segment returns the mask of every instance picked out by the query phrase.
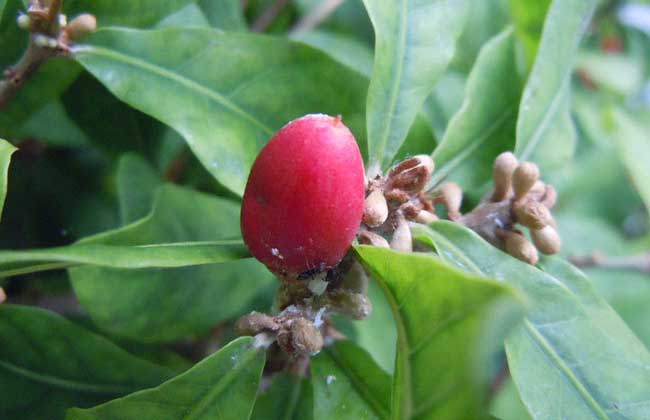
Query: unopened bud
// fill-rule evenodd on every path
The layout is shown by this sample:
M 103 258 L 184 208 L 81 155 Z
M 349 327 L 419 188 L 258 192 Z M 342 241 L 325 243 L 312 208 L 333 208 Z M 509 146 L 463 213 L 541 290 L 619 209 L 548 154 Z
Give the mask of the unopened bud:
M 302 355 L 313 355 L 319 353 L 323 346 L 323 337 L 321 333 L 314 323 L 304 318 L 297 318 L 292 322 L 291 327 L 292 346 L 295 353 Z
M 529 162 L 522 162 L 517 168 L 514 173 L 512 182 L 515 196 L 515 200 L 519 200 L 527 194 L 535 184 L 539 178 L 539 169 L 536 164 Z
M 0 288 L 0 304 L 4 302 L 5 302 L 7 297 L 5 292 L 3 288 L 1 286 Z
M 372 311 L 372 304 L 368 297 L 364 294 L 350 291 L 345 289 L 339 289 L 330 293 L 331 304 L 335 307 L 336 311 L 356 320 L 361 320 L 367 318 Z
M 546 206 L 539 202 L 530 200 L 520 204 L 516 203 L 513 207 L 517 222 L 531 229 L 536 230 L 542 229 L 547 226 L 553 224 L 553 219 L 550 212 Z
M 71 20 L 64 30 L 71 41 L 76 41 L 93 32 L 97 29 L 97 21 L 95 16 L 91 14 L 83 14 L 78 16 Z
M 265 330 L 276 331 L 280 328 L 280 326 L 273 317 L 259 312 L 253 312 L 237 320 L 235 326 L 235 330 L 238 335 L 255 335 Z
M 375 227 L 384 223 L 388 216 L 388 211 L 387 202 L 382 191 L 378 189 L 376 189 L 369 194 L 365 201 L 363 218 L 363 222 L 370 227 Z
M 531 237 L 535 245 L 539 251 L 545 254 L 550 255 L 558 253 L 561 248 L 561 239 L 556 229 L 552 226 L 547 226 L 539 230 L 531 230 Z
M 53 38 L 48 38 L 48 43 L 47 45 L 48 47 L 53 49 L 58 47 L 58 43 L 57 39 Z
M 417 155 L 398 164 L 390 170 L 387 179 L 388 189 L 398 189 L 413 194 L 420 192 L 426 186 L 430 179 L 435 167 L 433 160 L 429 155 Z
M 36 46 L 43 48 L 49 47 L 49 37 L 46 36 L 42 34 L 37 34 L 33 36 L 33 41 Z
M 506 252 L 512 256 L 531 265 L 535 265 L 539 259 L 537 250 L 521 233 L 510 231 L 503 231 Z
M 491 201 L 495 202 L 499 202 L 506 199 L 511 189 L 513 173 L 514 173 L 518 165 L 518 161 L 514 154 L 510 152 L 504 152 L 497 156 L 494 163 L 493 170 L 493 178 L 495 186 Z
M 67 26 L 67 16 L 64 14 L 59 14 L 58 18 L 58 22 L 60 27 L 63 28 Z
M 417 223 L 426 224 L 428 224 L 427 225 L 439 220 L 438 216 L 435 214 L 426 210 L 421 210 L 416 217 L 415 220 Z
M 557 201 L 557 193 L 554 187 L 550 185 L 546 185 L 546 188 L 544 196 L 542 200 L 542 202 L 547 208 L 552 209 L 555 205 Z
M 460 210 L 462 202 L 463 197 L 463 193 L 461 188 L 457 184 L 452 182 L 449 182 L 442 185 L 439 190 L 443 204 L 447 209 L 449 219 L 453 220 L 457 220 L 460 216 Z
M 390 248 L 394 250 L 405 252 L 412 252 L 413 246 L 412 241 L 412 237 L 410 229 L 408 223 L 402 214 L 397 214 L 397 225 L 390 243 Z
M 30 16 L 26 14 L 21 13 L 17 18 L 17 24 L 21 29 L 25 30 L 29 30 L 31 27 L 32 22 Z
M 391 248 L 387 240 L 381 236 L 375 233 L 370 231 L 365 230 L 358 233 L 358 240 L 360 244 L 367 245 L 384 248 Z

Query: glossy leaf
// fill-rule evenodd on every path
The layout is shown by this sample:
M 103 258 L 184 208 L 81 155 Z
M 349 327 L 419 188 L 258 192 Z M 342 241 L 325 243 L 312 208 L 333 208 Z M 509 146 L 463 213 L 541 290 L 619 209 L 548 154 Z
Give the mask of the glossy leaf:
M 138 155 L 129 153 L 125 155 L 119 160 L 116 178 L 120 207 L 120 215 L 123 224 L 131 223 L 146 216 L 151 209 L 154 199 L 154 195 L 155 191 L 162 181 L 152 166 Z
M 117 335 L 145 342 L 171 340 L 193 333 L 203 332 L 221 321 L 241 314 L 249 308 L 254 297 L 274 283 L 271 275 L 261 264 L 251 258 L 221 264 L 209 264 L 163 269 L 159 268 L 130 270 L 95 267 L 81 267 L 70 269 L 72 283 L 79 300 L 99 326 Z M 169 185 L 158 190 L 152 212 L 145 218 L 123 228 L 84 239 L 78 245 L 130 246 L 161 245 L 178 242 L 211 241 L 239 236 L 239 206 L 229 201 Z
M 404 254 L 380 248 L 361 246 L 355 249 L 361 261 L 380 283 L 392 308 L 398 331 L 396 360 L 392 392 L 391 419 L 475 418 L 482 410 L 486 361 L 500 345 L 515 317 L 518 302 L 510 289 L 488 279 L 461 271 L 433 256 L 419 253 Z
M 499 153 L 512 147 L 517 104 L 521 90 L 516 79 L 516 67 L 513 31 L 509 29 L 496 36 L 482 48 L 468 79 L 463 105 L 450 122 L 443 138 L 432 155 L 436 166 L 432 181 L 433 185 L 450 176 L 466 189 L 479 186 L 489 179 L 494 158 Z
M 555 418 L 559 415 L 568 418 L 643 418 L 639 414 L 648 409 L 650 390 L 650 353 L 604 300 L 595 293 L 592 286 L 582 273 L 557 258 L 544 260 L 545 272 L 516 260 L 488 244 L 470 230 L 449 222 L 436 222 L 429 228 L 419 228 L 416 235 L 419 239 L 436 247 L 440 256 L 451 263 L 471 272 L 490 275 L 521 290 L 533 307 L 524 322 L 505 342 L 510 370 L 524 403 L 534 418 Z
M 570 81 L 575 57 L 579 43 L 595 8 L 596 0 L 554 0 L 548 11 L 538 52 L 521 100 L 517 125 L 517 138 L 515 152 L 519 158 L 536 162 L 543 167 L 556 166 L 565 162 L 572 155 L 575 141 L 575 130 L 569 116 Z
M 0 219 L 2 215 L 2 211 L 7 192 L 8 173 L 11 156 L 17 149 L 7 141 L 0 139 Z
M 116 29 L 100 31 L 85 44 L 74 48 L 74 56 L 118 97 L 130 105 L 159 119 L 181 133 L 204 166 L 221 183 L 238 194 L 242 194 L 250 167 L 260 148 L 287 121 L 310 112 L 341 114 L 362 143 L 364 136 L 360 127 L 366 83 L 361 76 L 309 47 L 282 39 L 248 34 L 227 34 L 207 29 L 170 29 L 139 31 Z
M 233 420 L 248 419 L 252 410 L 265 360 L 265 350 L 255 347 L 253 339 L 249 337 L 242 337 L 230 343 L 186 372 L 155 388 L 142 391 L 104 404 L 90 409 L 73 409 L 68 411 L 67 420 L 103 419 L 115 418 L 139 420 L 144 418 L 159 419 L 214 419 Z
M 366 45 L 351 37 L 332 32 L 328 32 L 321 30 L 315 30 L 305 33 L 301 33 L 294 36 L 296 40 L 316 48 L 325 52 L 337 61 L 345 65 L 370 79 L 373 67 L 373 51 Z
M 515 29 L 515 33 L 522 46 L 527 69 L 533 65 L 536 56 L 543 30 L 544 21 L 550 6 L 552 0 L 508 0 L 510 5 L 511 17 Z
M 467 12 L 465 0 L 423 0 L 415 2 L 404 0 L 363 0 L 375 30 L 375 62 L 367 98 L 367 115 L 369 163 L 369 171 L 373 174 L 390 165 L 403 142 L 426 98 L 431 92 L 437 80 L 453 58 L 457 39 L 462 31 Z
M 134 357 L 105 339 L 82 328 L 59 316 L 41 309 L 10 305 L 0 305 L 0 388 L 2 395 L 0 402 L 0 417 L 10 419 L 51 419 L 62 418 L 67 408 L 74 406 L 88 407 L 144 388 L 158 385 L 172 376 L 172 371 Z
M 328 348 L 312 360 L 311 366 L 312 382 L 314 389 L 314 420 L 326 420 L 334 418 L 341 420 L 349 419 L 351 420 L 390 419 L 390 394 L 391 378 L 374 363 L 368 354 L 351 342 L 340 342 L 333 346 Z
M 207 18 L 200 7 L 196 3 L 191 3 L 167 16 L 155 25 L 156 28 L 171 27 L 209 27 L 210 25 Z
M 253 420 L 313 420 L 313 399 L 311 381 L 307 378 L 302 378 L 287 372 L 283 372 L 272 378 L 272 382 L 269 388 L 260 392 L 257 397 L 251 418 Z
M 204 12 L 212 26 L 227 31 L 247 31 L 247 25 L 244 17 L 240 0 L 199 0 L 198 4 Z
M 83 13 L 90 13 L 96 16 L 99 26 L 106 26 L 119 25 L 144 28 L 153 25 L 167 16 L 177 11 L 193 1 L 194 0 L 167 0 L 163 1 L 157 0 L 66 0 L 64 3 L 64 12 L 70 16 L 74 16 Z

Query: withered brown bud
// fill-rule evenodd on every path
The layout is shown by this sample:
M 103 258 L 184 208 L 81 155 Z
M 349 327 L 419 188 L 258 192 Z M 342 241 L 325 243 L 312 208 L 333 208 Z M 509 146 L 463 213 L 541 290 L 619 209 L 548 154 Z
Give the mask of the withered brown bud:
M 384 248 L 391 248 L 387 240 L 381 236 L 371 231 L 363 230 L 358 235 L 358 239 L 359 243 L 365 245 L 369 245 Z
M 388 201 L 395 202 L 401 204 L 408 202 L 410 198 L 409 194 L 401 190 L 397 189 L 391 189 L 393 190 L 389 190 L 385 191 L 385 197 Z
M 392 168 L 389 172 L 387 179 L 387 189 L 398 189 L 413 194 L 420 192 L 426 186 L 430 179 L 435 167 L 433 160 L 429 155 L 418 155 L 401 162 Z
M 426 210 L 421 210 L 417 215 L 415 219 L 414 220 L 418 223 L 425 224 L 429 224 L 439 220 L 439 217 L 435 214 Z
M 539 230 L 531 230 L 531 237 L 535 245 L 539 251 L 545 254 L 550 255 L 558 253 L 561 248 L 561 239 L 556 229 L 552 226 L 547 226 Z
M 407 221 L 401 213 L 397 213 L 397 225 L 390 243 L 390 248 L 394 250 L 405 252 L 412 252 L 413 248 L 411 231 Z
M 516 258 L 529 264 L 534 265 L 538 262 L 539 258 L 537 250 L 521 233 L 510 231 L 501 231 L 505 242 L 505 249 L 507 253 Z
M 64 29 L 65 34 L 66 33 L 68 38 L 72 41 L 77 41 L 89 34 L 97 30 L 97 21 L 95 16 L 91 14 L 83 14 L 72 19 Z
M 375 227 L 384 223 L 388 216 L 388 211 L 387 202 L 382 191 L 379 188 L 373 191 L 366 197 L 364 207 L 363 222 L 370 227 Z
M 442 185 L 439 189 L 439 193 L 441 194 L 441 198 L 443 205 L 447 208 L 448 216 L 451 220 L 457 220 L 460 216 L 460 210 L 462 202 L 463 197 L 463 193 L 461 188 L 457 184 L 452 182 L 449 182 Z
M 524 197 L 531 189 L 539 179 L 539 169 L 536 164 L 529 162 L 522 162 L 517 168 L 514 173 L 512 183 L 514 192 L 515 200 L 518 200 Z
M 546 188 L 544 196 L 542 200 L 542 202 L 548 209 L 552 209 L 555 205 L 557 200 L 557 193 L 554 187 L 550 185 L 546 185 Z
M 280 326 L 273 317 L 259 312 L 253 312 L 240 318 L 235 325 L 235 332 L 239 335 L 255 335 L 265 330 L 276 331 L 280 328 Z
M 514 173 L 518 165 L 518 161 L 514 154 L 510 152 L 504 152 L 497 156 L 494 163 L 493 170 L 494 190 L 492 196 L 491 201 L 496 202 L 502 201 L 507 198 L 511 190 L 513 173 Z
M 292 341 L 292 346 L 295 353 L 302 355 L 313 355 L 319 353 L 323 346 L 323 337 L 321 333 L 314 323 L 304 318 L 296 318 L 291 325 L 290 330 Z
M 364 294 L 345 289 L 337 289 L 330 294 L 331 303 L 337 311 L 355 320 L 362 320 L 369 316 L 372 311 L 372 304 L 368 297 Z
M 551 213 L 545 205 L 536 201 L 529 200 L 522 203 L 515 203 L 513 207 L 517 222 L 531 229 L 538 230 L 553 224 L 553 219 Z

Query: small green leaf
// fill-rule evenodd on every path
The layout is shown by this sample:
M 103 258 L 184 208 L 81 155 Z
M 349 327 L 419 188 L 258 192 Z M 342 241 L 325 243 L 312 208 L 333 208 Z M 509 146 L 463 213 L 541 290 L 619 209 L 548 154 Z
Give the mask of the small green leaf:
M 570 119 L 569 107 L 570 97 L 570 80 L 577 49 L 595 8 L 596 0 L 554 0 L 549 9 L 546 19 L 539 49 L 522 97 L 518 115 L 515 153 L 520 159 L 534 161 L 544 168 L 564 164 L 572 154 L 575 146 L 575 129 Z
M 355 39 L 348 36 L 333 32 L 329 32 L 322 30 L 314 30 L 312 31 L 298 34 L 292 38 L 296 40 L 311 46 L 325 52 L 337 61 L 345 65 L 370 79 L 373 66 L 373 52 L 369 46 Z
M 117 176 L 117 189 L 120 207 L 120 213 L 122 224 L 128 224 L 146 216 L 151 209 L 154 199 L 154 195 L 155 191 L 162 181 L 152 166 L 146 161 L 137 155 L 130 153 L 122 156 L 118 163 Z
M 604 300 L 595 293 L 591 284 L 579 271 L 558 259 L 545 259 L 542 264 L 547 273 L 517 260 L 488 244 L 472 231 L 451 222 L 436 222 L 428 228 L 418 228 L 415 235 L 418 239 L 435 247 L 442 258 L 468 271 L 490 275 L 521 290 L 532 306 L 526 321 L 505 341 L 510 370 L 524 403 L 534 418 L 556 418 L 560 412 L 567 418 L 644 418 L 639 414 L 648 411 L 650 388 L 650 353 Z
M 154 28 L 175 27 L 209 27 L 210 24 L 202 10 L 196 3 L 191 3 L 167 16 L 156 24 Z
M 517 105 L 520 95 L 520 86 L 517 82 L 514 42 L 512 30 L 507 29 L 484 45 L 469 76 L 463 105 L 450 122 L 443 138 L 432 155 L 437 166 L 432 179 L 432 184 L 436 184 L 450 175 L 464 187 L 469 188 L 480 186 L 489 178 L 494 158 L 498 153 L 512 148 Z
M 68 411 L 67 420 L 106 419 L 140 420 L 145 419 L 208 419 L 239 420 L 249 418 L 254 404 L 263 367 L 265 363 L 265 349 L 256 348 L 251 337 L 243 337 L 233 341 L 186 372 L 155 388 L 142 391 L 101 405 L 90 409 L 72 409 Z
M 251 418 L 253 420 L 313 420 L 313 395 L 311 381 L 306 378 L 302 378 L 287 372 L 283 372 L 272 378 L 272 382 L 269 388 L 258 395 Z
M 222 264 L 193 265 L 175 268 L 121 269 L 85 266 L 69 269 L 73 287 L 81 304 L 85 307 L 97 325 L 117 335 L 145 342 L 173 340 L 190 334 L 203 332 L 221 321 L 231 318 L 251 309 L 252 300 L 263 290 L 276 283 L 263 265 L 252 259 L 248 258 Z M 165 244 L 185 242 L 219 241 L 223 238 L 236 238 L 240 237 L 239 220 L 239 206 L 234 202 L 175 186 L 165 185 L 158 190 L 152 211 L 148 216 L 130 225 L 85 239 L 72 246 L 93 245 L 135 247 L 160 245 L 155 250 L 164 250 Z
M 522 45 L 527 69 L 533 64 L 539 45 L 542 34 L 545 18 L 552 0 L 509 0 L 512 21 L 514 25 L 516 36 Z
M 368 130 L 369 172 L 378 172 L 392 163 L 426 97 L 430 94 L 438 78 L 449 64 L 455 52 L 456 42 L 462 31 L 467 11 L 467 3 L 463 0 L 431 0 L 415 2 L 404 0 L 363 0 L 375 30 L 375 63 L 368 93 L 366 118 Z
M 0 305 L 0 387 L 2 394 L 0 401 L 0 417 L 8 419 L 53 419 L 62 418 L 66 409 L 73 406 L 88 407 L 144 388 L 158 385 L 172 376 L 172 371 L 134 357 L 105 339 L 82 328 L 53 313 L 34 308 L 10 305 Z
M 8 172 L 11 156 L 17 149 L 12 145 L 6 141 L 0 138 L 0 218 L 1 218 L 7 191 L 8 176 Z
M 484 400 L 487 361 L 501 345 L 506 333 L 513 324 L 515 309 L 520 309 L 510 289 L 496 282 L 461 271 L 430 255 L 418 253 L 404 254 L 380 248 L 361 246 L 355 249 L 362 262 L 380 283 L 391 305 L 396 322 L 398 335 L 397 348 L 392 394 L 392 420 L 448 418 L 475 418 L 482 410 L 481 406 Z
M 314 389 L 314 420 L 327 420 L 331 419 L 342 420 L 348 419 L 352 420 L 389 419 L 390 415 L 390 392 L 391 380 L 390 376 L 379 368 L 368 354 L 351 342 L 340 342 L 333 346 L 328 348 L 312 360 L 311 366 L 312 382 Z
M 64 12 L 69 16 L 73 17 L 82 13 L 89 13 L 95 15 L 100 27 L 109 26 L 118 25 L 143 28 L 151 26 L 195 0 L 166 0 L 164 1 L 154 0 L 67 0 L 63 2 L 64 8 Z
M 362 145 L 364 140 L 362 120 L 363 100 L 367 83 L 362 76 L 331 60 L 324 54 L 304 45 L 279 38 L 247 34 L 223 33 L 208 29 L 193 28 L 189 29 L 168 28 L 152 31 L 137 31 L 125 29 L 110 29 L 99 31 L 85 44 L 73 48 L 73 55 L 120 99 L 166 123 L 182 134 L 203 165 L 222 184 L 237 194 L 243 193 L 248 173 L 257 153 L 274 132 L 290 120 L 310 112 L 341 114 Z

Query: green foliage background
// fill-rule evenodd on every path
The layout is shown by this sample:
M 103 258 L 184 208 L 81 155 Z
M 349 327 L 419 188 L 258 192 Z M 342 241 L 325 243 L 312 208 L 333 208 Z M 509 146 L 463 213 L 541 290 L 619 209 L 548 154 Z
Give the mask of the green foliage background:
M 649 252 L 650 166 L 649 32 L 620 18 L 621 7 L 635 5 L 650 13 L 647 2 L 579 0 L 346 0 L 313 31 L 295 32 L 292 27 L 321 4 L 315 0 L 288 1 L 262 34 L 249 31 L 275 1 L 203 0 L 65 0 L 64 11 L 70 18 L 85 11 L 96 15 L 101 29 L 72 48 L 71 57 L 47 62 L 0 114 L 0 200 L 4 204 L 0 234 L 0 283 L 10 298 L 0 306 L 0 419 L 178 419 L 182 418 L 265 419 L 585 419 L 650 419 L 650 278 L 639 270 L 587 268 L 583 273 L 566 262 L 567 257 L 598 252 L 613 258 Z M 356 136 L 370 172 L 380 172 L 407 155 L 431 153 L 437 165 L 431 186 L 450 179 L 464 187 L 468 210 L 488 188 L 494 156 L 508 149 L 542 167 L 542 178 L 557 187 L 560 199 L 554 211 L 563 241 L 563 253 L 531 267 L 495 249 L 469 230 L 446 221 L 412 228 L 422 251 L 410 255 L 358 245 L 353 253 L 373 276 L 370 291 L 374 313 L 363 322 L 336 321 L 347 338 L 313 358 L 307 379 L 287 372 L 261 379 L 267 356 L 250 337 L 234 338 L 233 321 L 251 310 L 269 311 L 277 285 L 270 272 L 248 255 L 239 235 L 239 207 L 248 172 L 261 146 L 285 123 L 306 113 L 340 114 Z M 0 68 L 16 62 L 28 42 L 14 22 L 27 5 L 21 0 L 0 0 Z

